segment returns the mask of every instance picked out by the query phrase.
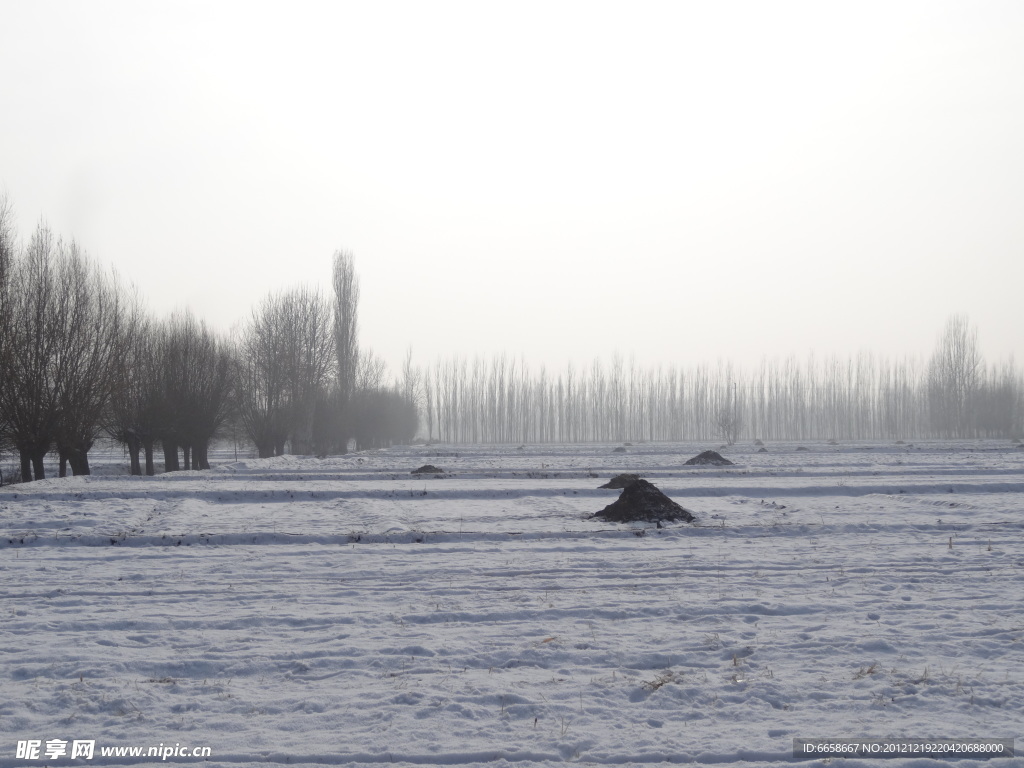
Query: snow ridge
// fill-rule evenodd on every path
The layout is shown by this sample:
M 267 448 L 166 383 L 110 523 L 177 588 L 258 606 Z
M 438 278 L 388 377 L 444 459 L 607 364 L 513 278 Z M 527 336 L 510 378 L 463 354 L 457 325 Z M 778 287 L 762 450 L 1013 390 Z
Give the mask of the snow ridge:
M 701 445 L 640 445 L 627 457 L 569 446 L 454 446 L 442 480 L 408 475 L 428 459 L 424 449 L 406 448 L 343 457 L 246 460 L 212 470 L 140 479 L 117 477 L 72 478 L 0 488 L 0 734 L 0 767 L 33 764 L 13 757 L 19 739 L 95 739 L 98 746 L 175 744 L 210 745 L 212 765 L 637 765 L 653 763 L 792 765 L 792 738 L 833 737 L 881 738 L 1018 737 L 1024 696 L 1024 456 L 982 444 L 935 443 L 899 451 L 886 446 L 813 446 L 809 452 L 733 448 L 729 471 L 681 468 Z M 697 524 L 615 524 L 587 520 L 610 496 L 594 487 L 615 474 L 633 471 L 653 480 L 670 497 L 686 497 Z M 97 756 L 94 765 L 142 765 L 143 760 Z M 886 762 L 897 768 L 924 764 L 909 757 Z M 970 766 L 977 761 L 949 759 L 928 764 Z M 1023 765 L 1017 757 L 985 765 Z

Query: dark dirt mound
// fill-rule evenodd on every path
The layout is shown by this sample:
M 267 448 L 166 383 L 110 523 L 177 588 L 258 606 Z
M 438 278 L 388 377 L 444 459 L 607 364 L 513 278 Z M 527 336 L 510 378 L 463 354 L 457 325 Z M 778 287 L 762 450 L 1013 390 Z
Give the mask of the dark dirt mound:
M 412 471 L 411 474 L 443 474 L 444 470 L 433 465 L 428 464 Z
M 767 449 L 763 447 L 761 447 L 760 449 L 759 447 L 758 453 L 767 453 Z
M 623 447 L 615 447 L 612 452 L 617 453 L 625 453 L 627 448 Z
M 674 502 L 649 482 L 639 478 L 624 488 L 619 499 L 590 517 L 613 522 L 657 522 L 676 521 L 693 522 L 695 518 L 691 512 Z
M 715 451 L 709 450 L 703 452 L 696 456 L 686 461 L 684 465 L 733 465 L 733 462 L 723 457 Z
M 755 439 L 754 444 L 756 446 L 762 446 L 764 445 L 763 441 L 759 439 Z
M 794 450 L 799 451 L 809 451 L 809 449 L 803 446 L 799 446 Z
M 641 478 L 638 474 L 624 473 L 613 477 L 610 481 L 598 487 L 602 489 L 622 489 L 627 487 L 636 481 Z

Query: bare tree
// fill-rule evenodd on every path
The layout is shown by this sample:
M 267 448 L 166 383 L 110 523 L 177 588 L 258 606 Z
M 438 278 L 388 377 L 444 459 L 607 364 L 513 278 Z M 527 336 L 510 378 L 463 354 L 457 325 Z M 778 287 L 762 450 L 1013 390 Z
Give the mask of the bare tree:
M 356 387 L 359 354 L 358 343 L 358 312 L 359 286 L 354 267 L 354 256 L 349 252 L 338 250 L 333 255 L 332 285 L 334 294 L 334 308 L 333 319 L 335 354 L 335 371 L 334 382 L 327 394 L 318 398 L 316 425 L 314 440 L 318 454 L 333 450 L 345 452 L 352 433 L 351 399 Z
M 264 459 L 283 451 L 287 436 L 286 412 L 287 408 L 286 377 L 284 367 L 283 335 L 279 326 L 275 321 L 271 298 L 267 297 L 260 309 L 254 311 L 249 323 L 243 332 L 236 359 L 237 398 L 239 419 L 245 432 L 255 445 L 259 456 Z
M 367 390 L 377 390 L 385 388 L 387 376 L 387 365 L 381 357 L 370 349 L 359 351 L 356 367 L 356 374 L 354 380 L 354 391 Z
M 105 274 L 74 244 L 56 240 L 47 225 L 40 223 L 21 257 L 4 263 L 4 320 L 0 330 L 5 386 L 0 387 L 0 411 L 20 455 L 22 481 L 45 478 L 44 457 L 55 445 L 61 456 L 60 470 L 63 475 L 69 462 L 75 475 L 89 473 L 88 452 L 101 427 L 102 417 L 110 400 L 130 329 L 126 321 L 129 301 L 113 274 Z
M 238 399 L 242 423 L 262 457 L 283 453 L 285 441 L 290 441 L 292 453 L 307 454 L 313 452 L 315 416 L 335 368 L 335 346 L 331 304 L 318 291 L 299 288 L 267 297 L 253 315 L 243 334 L 238 357 Z
M 64 309 L 64 356 L 66 362 L 57 381 L 58 415 L 54 439 L 60 460 L 60 475 L 64 476 L 67 462 L 75 475 L 89 474 L 88 453 L 102 429 L 104 417 L 118 385 L 135 330 L 135 322 L 140 310 L 137 297 L 122 288 L 113 274 L 104 274 L 96 264 L 88 261 L 73 241 L 63 253 L 58 265 Z
M 132 475 L 144 474 L 139 452 L 144 454 L 146 476 L 155 475 L 154 447 L 166 418 L 162 411 L 161 326 L 140 312 L 133 323 L 133 330 L 124 355 L 106 423 L 106 430 L 111 437 L 125 445 L 129 454 Z
M 10 308 L 10 273 L 16 257 L 16 239 L 13 207 L 6 195 L 0 195 L 0 329 L 7 329 L 12 320 Z M 9 346 L 11 339 L 7 333 L 0 331 L 0 388 L 11 378 Z M 10 449 L 10 425 L 4 410 L 0 407 L 0 454 Z
M 0 195 L 0 314 L 6 311 L 7 290 L 10 271 L 14 263 L 17 251 L 14 212 L 13 206 L 5 195 Z M 7 319 L 7 315 L 0 315 L 0 319 Z
M 425 416 L 427 425 L 427 441 L 432 443 L 434 435 L 434 427 L 436 422 L 435 411 L 435 401 L 436 403 L 434 378 L 429 368 L 427 368 L 424 374 L 423 384 Z
M 45 478 L 43 459 L 52 445 L 55 417 L 49 381 L 53 341 L 58 332 L 55 327 L 56 313 L 51 310 L 56 300 L 52 283 L 50 265 L 55 255 L 56 244 L 49 229 L 40 224 L 21 258 L 7 265 L 5 310 L 7 317 L 0 327 L 1 343 L 5 365 L 5 383 L 0 389 L 0 408 L 20 457 L 22 482 Z
M 334 329 L 337 363 L 337 377 L 339 393 L 343 405 L 355 388 L 355 379 L 358 356 L 358 321 L 359 285 L 354 266 L 354 257 L 351 253 L 339 250 L 333 255 Z
M 928 379 L 929 399 L 933 426 L 942 437 L 973 437 L 972 401 L 977 386 L 981 361 L 976 329 L 972 328 L 967 317 L 962 315 L 954 315 L 949 318 L 929 363 Z
M 332 308 L 330 302 L 317 291 L 301 288 L 288 293 L 283 303 L 284 330 L 289 354 L 287 360 L 286 371 L 290 402 L 289 418 L 292 453 L 308 454 L 313 452 L 313 426 L 318 398 L 327 390 L 329 380 L 336 369 L 334 337 L 332 331 Z
M 180 469 L 209 469 L 208 446 L 230 415 L 235 369 L 232 347 L 189 312 L 173 314 L 163 325 L 159 334 L 158 361 L 160 372 L 160 387 L 158 403 L 158 434 L 164 450 L 166 472 Z M 178 448 L 182 451 L 182 465 L 178 461 Z
M 729 408 L 722 408 L 717 413 L 715 420 L 715 426 L 717 430 L 718 436 L 725 440 L 728 445 L 732 445 L 736 443 L 745 425 L 740 417 L 736 412 Z
M 402 368 L 402 380 L 401 389 L 402 395 L 406 401 L 411 402 L 416 405 L 418 411 L 419 410 L 423 392 L 423 378 L 422 371 L 412 363 L 413 355 L 411 346 L 407 349 Z

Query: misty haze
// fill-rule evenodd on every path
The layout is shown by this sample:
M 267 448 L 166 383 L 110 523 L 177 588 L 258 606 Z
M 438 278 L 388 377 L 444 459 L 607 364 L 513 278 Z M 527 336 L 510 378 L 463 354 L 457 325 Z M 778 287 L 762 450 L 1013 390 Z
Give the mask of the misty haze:
M 1020 316 L 1024 244 L 1024 6 L 1014 3 L 458 3 L 103 3 L 0 3 L 0 486 L 0 765 L 647 765 L 653 763 L 826 766 L 836 757 L 892 764 L 1024 766 L 1014 752 L 1024 701 L 1024 338 Z

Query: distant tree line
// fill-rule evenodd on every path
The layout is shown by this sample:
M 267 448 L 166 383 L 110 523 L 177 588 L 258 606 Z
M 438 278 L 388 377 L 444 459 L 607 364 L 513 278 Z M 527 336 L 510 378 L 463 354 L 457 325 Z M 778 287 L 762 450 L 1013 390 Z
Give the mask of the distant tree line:
M 981 357 L 976 333 L 965 316 L 950 317 L 928 360 L 885 360 L 866 353 L 850 358 L 767 361 L 748 371 L 726 362 L 714 366 L 641 368 L 619 356 L 553 373 L 509 356 L 443 359 L 419 369 L 408 353 L 399 378 L 390 382 L 383 361 L 358 345 L 359 286 L 351 253 L 333 254 L 332 296 L 304 286 L 267 294 L 234 337 L 224 336 L 187 311 L 154 319 L 136 292 L 85 254 L 77 243 L 56 237 L 40 223 L 24 247 L 17 242 L 11 205 L 0 197 L 0 453 L 17 453 L 22 481 L 45 478 L 44 458 L 56 455 L 60 473 L 89 474 L 89 452 L 98 438 L 109 437 L 125 445 L 133 474 L 155 474 L 159 451 L 165 471 L 209 468 L 209 444 L 219 436 L 242 436 L 260 455 L 343 453 L 352 442 L 367 449 L 410 441 L 420 431 L 431 441 L 485 443 L 736 440 L 1010 438 L 1024 436 L 1024 378 L 1012 361 L 988 365 Z
M 7 198 L 0 198 L 0 452 L 18 453 L 21 481 L 45 478 L 46 455 L 57 454 L 60 474 L 90 474 L 88 453 L 103 435 L 125 444 L 133 474 L 155 474 L 159 449 L 165 471 L 209 468 L 208 447 L 216 437 L 231 434 L 247 437 L 262 458 L 286 453 L 319 454 L 345 452 L 352 439 L 362 448 L 412 440 L 420 420 L 415 402 L 387 380 L 384 367 L 372 352 L 360 350 L 357 341 L 358 282 L 351 253 L 336 252 L 333 263 L 333 300 L 316 290 L 302 287 L 270 294 L 263 300 L 234 339 L 218 333 L 187 311 L 160 320 L 149 315 L 136 292 L 85 254 L 77 243 L 58 238 L 41 222 L 23 248 L 17 241 L 12 208 Z
M 980 355 L 976 333 L 964 316 L 950 317 L 928 361 L 890 361 L 865 353 L 848 360 L 837 358 L 767 361 L 747 372 L 725 362 L 716 366 L 640 368 L 615 355 L 608 364 L 597 361 L 580 370 L 571 366 L 553 374 L 543 367 L 533 372 L 525 361 L 505 356 L 469 360 L 457 357 L 437 361 L 420 375 L 425 432 L 430 439 L 453 442 L 527 443 L 532 442 L 689 441 L 721 440 L 730 444 L 742 438 L 783 441 L 954 438 L 1016 438 L 1024 436 L 1024 378 L 1012 361 L 987 366 Z

